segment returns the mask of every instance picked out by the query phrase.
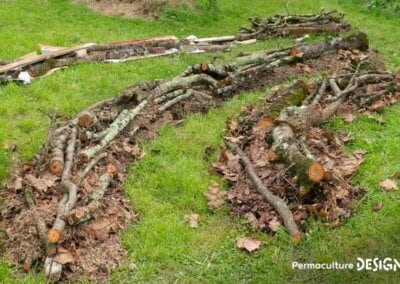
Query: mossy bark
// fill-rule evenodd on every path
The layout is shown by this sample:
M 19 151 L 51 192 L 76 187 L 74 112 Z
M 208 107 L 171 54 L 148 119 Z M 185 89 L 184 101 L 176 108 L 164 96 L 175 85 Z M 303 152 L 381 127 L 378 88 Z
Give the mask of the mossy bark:
M 291 106 L 300 106 L 308 94 L 308 88 L 305 82 L 301 80 L 297 80 L 291 85 L 282 93 L 280 93 L 275 102 L 271 105 L 268 111 L 265 115 L 277 119 L 284 108 Z

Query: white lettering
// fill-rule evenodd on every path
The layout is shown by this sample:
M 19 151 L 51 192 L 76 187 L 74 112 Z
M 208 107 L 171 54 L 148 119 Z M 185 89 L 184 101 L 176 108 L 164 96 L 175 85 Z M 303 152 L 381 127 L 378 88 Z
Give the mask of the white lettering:
M 363 270 L 365 266 L 364 259 L 360 258 L 357 258 L 357 271 L 359 271 Z

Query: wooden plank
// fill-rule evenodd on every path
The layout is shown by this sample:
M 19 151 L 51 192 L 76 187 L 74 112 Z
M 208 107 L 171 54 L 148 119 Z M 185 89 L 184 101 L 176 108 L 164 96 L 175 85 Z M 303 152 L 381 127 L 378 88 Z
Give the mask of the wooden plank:
M 177 40 L 179 39 L 175 36 L 171 35 L 168 35 L 164 36 L 154 37 L 143 39 L 134 39 L 123 41 L 111 42 L 107 44 L 113 44 L 118 45 L 123 44 L 121 45 L 128 44 L 132 44 L 144 42 L 161 41 L 173 40 Z
M 41 54 L 48 54 L 65 49 L 67 47 L 61 47 L 48 45 L 40 44 L 39 45 L 41 52 Z
M 38 63 L 49 59 L 58 57 L 71 53 L 84 49 L 91 46 L 95 45 L 94 43 L 90 43 L 69 48 L 65 48 L 56 52 L 49 54 L 38 55 L 34 57 L 29 57 L 6 65 L 0 66 L 0 74 L 13 70 L 17 68 L 23 67 L 27 65 Z
M 31 59 L 37 57 L 38 55 L 36 51 L 29 53 L 20 57 L 13 61 L 17 62 L 15 61 L 26 60 Z
M 216 37 L 202 38 L 198 38 L 190 40 L 189 41 L 197 43 L 201 43 L 218 42 L 227 42 L 236 40 L 236 37 L 234 36 L 222 36 L 220 37 Z

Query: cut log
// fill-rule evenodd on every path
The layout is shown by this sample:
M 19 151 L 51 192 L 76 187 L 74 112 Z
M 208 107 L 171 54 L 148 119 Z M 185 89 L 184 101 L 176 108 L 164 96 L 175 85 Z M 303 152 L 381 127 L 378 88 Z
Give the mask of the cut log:
M 168 93 L 159 97 L 154 100 L 155 103 L 160 103 L 168 99 L 172 99 L 178 96 L 183 95 L 185 91 L 182 89 L 178 89 L 178 90 Z
M 176 90 L 179 89 L 188 89 L 198 84 L 207 85 L 205 86 L 210 86 L 214 89 L 218 89 L 218 82 L 212 77 L 208 75 L 204 74 L 196 74 L 196 75 L 185 77 L 178 76 L 160 84 L 154 91 L 156 97 L 158 97 Z
M 211 52 L 216 52 L 220 51 L 223 52 L 227 52 L 231 50 L 231 46 L 229 45 L 210 45 L 200 44 L 197 44 L 193 45 L 184 45 L 180 48 L 183 52 L 192 53 Z
M 272 133 L 274 142 L 274 149 L 277 153 L 279 158 L 285 161 L 287 165 L 293 165 L 290 169 L 297 178 L 299 182 L 299 184 L 308 189 L 315 183 L 322 181 L 325 172 L 323 166 L 317 162 L 303 154 L 295 137 L 296 136 L 292 128 L 293 127 L 283 122 L 274 128 Z
M 318 58 L 324 55 L 334 53 L 340 50 L 350 50 L 357 49 L 363 51 L 367 50 L 369 47 L 369 42 L 366 34 L 361 32 L 357 32 L 356 34 L 351 35 L 344 38 L 333 41 L 331 40 L 327 40 L 321 43 L 317 43 L 312 45 L 304 45 L 296 48 L 298 53 L 303 53 L 303 59 L 313 59 Z
M 78 125 L 83 128 L 88 128 L 93 125 L 97 123 L 98 123 L 97 118 L 94 114 L 90 112 L 85 111 L 81 113 L 80 114 L 78 118 Z
M 70 134 L 70 130 L 69 127 L 63 127 L 58 129 L 55 133 L 55 137 L 53 141 L 50 156 L 49 167 L 50 171 L 54 174 L 59 175 L 62 173 L 64 166 L 64 151 L 66 142 Z
M 45 266 L 45 277 L 52 281 L 56 282 L 60 280 L 62 272 L 63 265 L 57 262 L 52 258 L 51 257 L 47 257 L 45 261 L 44 268 Z
M 135 45 L 149 47 L 155 47 L 162 46 L 167 49 L 174 48 L 179 48 L 179 40 L 174 36 L 159 36 L 161 37 L 156 37 L 145 39 L 134 39 L 125 41 L 113 42 L 105 44 L 100 44 L 88 48 L 88 53 L 95 51 L 108 50 Z
M 210 44 L 221 44 L 228 42 L 232 42 L 236 40 L 236 37 L 234 36 L 222 36 L 220 37 L 199 38 L 196 38 L 188 40 L 187 41 L 195 43 Z

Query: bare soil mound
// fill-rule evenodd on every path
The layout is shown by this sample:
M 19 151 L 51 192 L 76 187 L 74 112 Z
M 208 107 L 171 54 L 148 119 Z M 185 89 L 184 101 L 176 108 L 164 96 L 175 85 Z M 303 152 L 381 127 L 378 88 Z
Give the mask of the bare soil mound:
M 156 18 L 167 6 L 174 7 L 178 7 L 183 4 L 187 5 L 192 6 L 192 0 L 165 0 L 161 1 L 157 0 L 74 0 L 74 2 L 79 3 L 83 3 L 87 5 L 90 9 L 96 12 L 107 15 L 119 16 L 127 18 Z

